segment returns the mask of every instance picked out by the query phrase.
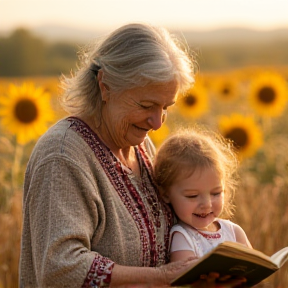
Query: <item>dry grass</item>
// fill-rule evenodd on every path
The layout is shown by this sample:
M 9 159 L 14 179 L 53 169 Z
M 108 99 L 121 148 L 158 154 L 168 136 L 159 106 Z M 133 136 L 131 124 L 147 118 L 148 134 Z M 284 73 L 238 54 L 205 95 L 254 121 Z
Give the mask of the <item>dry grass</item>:
M 288 232 L 286 228 L 288 224 L 288 209 L 287 184 L 279 179 L 276 180 L 274 184 L 267 184 L 263 185 L 255 183 L 249 183 L 249 179 L 244 179 L 248 181 L 243 184 L 236 197 L 237 209 L 234 219 L 246 232 L 253 247 L 270 256 L 282 248 L 287 246 Z M 265 280 L 266 288 L 284 288 L 288 287 L 288 263 L 286 263 L 279 271 Z
M 0 214 L 0 225 L 1 229 L 0 238 L 0 288 L 14 288 L 18 287 L 18 267 L 20 251 L 20 245 L 22 218 L 22 193 L 19 191 L 14 194 L 11 198 L 9 202 L 7 212 Z

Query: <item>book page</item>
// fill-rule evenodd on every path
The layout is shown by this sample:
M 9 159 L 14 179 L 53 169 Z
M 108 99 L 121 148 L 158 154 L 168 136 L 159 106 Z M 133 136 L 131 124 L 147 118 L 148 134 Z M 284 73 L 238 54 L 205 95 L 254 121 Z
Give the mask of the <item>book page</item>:
M 277 252 L 271 256 L 271 259 L 279 268 L 284 265 L 284 264 L 288 259 L 288 247 L 286 247 L 282 249 Z
M 250 248 L 238 243 L 229 242 L 226 242 L 222 243 L 218 246 L 216 248 L 218 254 L 225 255 L 232 257 L 235 257 L 239 259 L 252 261 L 252 262 L 264 265 L 267 267 L 276 268 L 277 265 L 274 262 L 271 258 L 262 252 L 254 249 Z

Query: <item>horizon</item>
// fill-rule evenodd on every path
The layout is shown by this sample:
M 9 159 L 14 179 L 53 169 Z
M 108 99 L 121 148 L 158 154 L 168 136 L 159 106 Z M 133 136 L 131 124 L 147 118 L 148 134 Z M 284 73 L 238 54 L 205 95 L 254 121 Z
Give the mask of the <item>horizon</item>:
M 37 27 L 54 25 L 64 27 L 82 30 L 113 30 L 122 25 L 133 22 L 146 22 L 156 25 L 163 26 L 171 30 L 183 30 L 206 31 L 218 29 L 223 29 L 231 27 L 237 27 L 259 31 L 264 30 L 284 29 L 288 27 L 288 19 L 287 15 L 288 7 L 288 1 L 282 0 L 252 0 L 219 0 L 216 4 L 214 0 L 203 0 L 200 2 L 196 0 L 180 0 L 176 1 L 152 0 L 123 0 L 119 1 L 115 0 L 84 0 L 80 3 L 66 0 L 50 0 L 49 2 L 44 0 L 0 0 L 1 5 L 0 16 L 1 30 L 7 32 L 22 27 L 29 29 L 33 29 Z

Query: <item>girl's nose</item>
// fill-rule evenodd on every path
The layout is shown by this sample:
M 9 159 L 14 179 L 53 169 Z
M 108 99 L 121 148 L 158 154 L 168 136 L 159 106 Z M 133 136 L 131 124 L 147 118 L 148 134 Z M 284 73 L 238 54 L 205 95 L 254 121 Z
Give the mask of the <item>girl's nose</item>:
M 203 196 L 201 200 L 201 206 L 204 208 L 210 208 L 212 207 L 212 203 L 211 198 L 210 196 Z

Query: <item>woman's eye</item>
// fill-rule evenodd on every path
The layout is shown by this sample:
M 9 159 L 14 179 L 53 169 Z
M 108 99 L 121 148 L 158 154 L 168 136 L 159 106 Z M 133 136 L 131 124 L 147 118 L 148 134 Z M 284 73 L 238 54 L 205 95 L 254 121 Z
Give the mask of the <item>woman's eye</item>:
M 144 104 L 140 103 L 135 101 L 135 102 L 140 108 L 145 109 L 149 109 L 153 107 L 154 106 L 148 103 L 146 104 L 147 103 Z
M 144 109 L 149 109 L 153 106 L 147 106 L 140 104 L 139 105 L 140 107 Z

